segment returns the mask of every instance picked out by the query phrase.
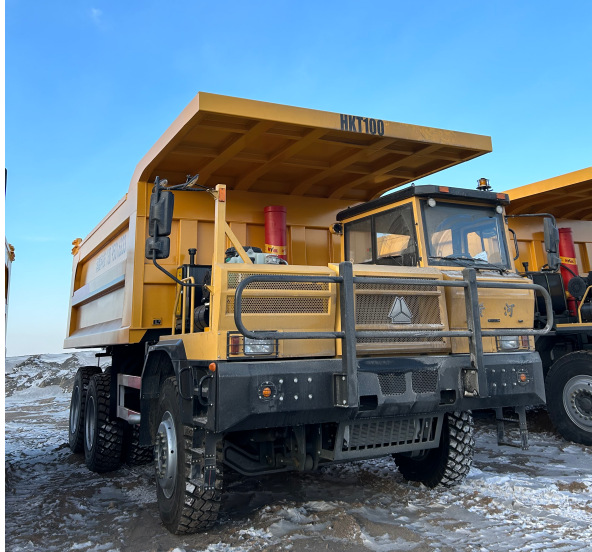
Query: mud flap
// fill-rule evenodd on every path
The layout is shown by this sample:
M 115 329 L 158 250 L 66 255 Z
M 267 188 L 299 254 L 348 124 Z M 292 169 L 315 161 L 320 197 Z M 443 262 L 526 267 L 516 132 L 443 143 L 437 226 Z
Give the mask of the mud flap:
M 216 476 L 216 466 L 217 460 L 216 458 L 218 442 L 222 439 L 222 435 L 210 432 L 206 432 L 205 440 L 204 461 L 204 491 L 215 490 Z
M 523 450 L 528 450 L 529 446 L 528 441 L 528 432 L 526 420 L 525 407 L 523 406 L 513 407 L 518 417 L 504 417 L 503 408 L 495 408 L 497 425 L 498 446 L 508 446 L 520 448 Z M 520 443 L 515 442 L 510 440 L 506 440 L 505 435 L 505 428 L 504 423 L 518 424 L 520 433 Z

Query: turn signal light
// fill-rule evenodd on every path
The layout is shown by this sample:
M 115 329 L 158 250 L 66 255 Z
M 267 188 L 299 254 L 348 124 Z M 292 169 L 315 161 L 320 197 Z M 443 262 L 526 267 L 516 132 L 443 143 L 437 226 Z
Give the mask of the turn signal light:
M 272 395 L 272 391 L 270 387 L 265 387 L 262 389 L 262 393 L 263 397 L 268 398 Z
M 520 382 L 526 382 L 527 380 L 527 375 L 525 373 L 521 373 L 520 375 L 519 373 L 519 378 Z

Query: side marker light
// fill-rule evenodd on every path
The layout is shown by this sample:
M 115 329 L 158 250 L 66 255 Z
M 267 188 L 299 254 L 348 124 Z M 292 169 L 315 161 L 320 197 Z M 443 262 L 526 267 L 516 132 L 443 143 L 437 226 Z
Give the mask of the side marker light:
M 214 372 L 216 371 L 216 364 L 213 362 L 209 364 L 209 371 Z

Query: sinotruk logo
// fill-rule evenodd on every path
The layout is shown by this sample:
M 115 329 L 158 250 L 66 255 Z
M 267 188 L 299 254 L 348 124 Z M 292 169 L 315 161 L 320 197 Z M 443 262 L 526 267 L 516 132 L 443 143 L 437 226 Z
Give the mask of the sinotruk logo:
M 412 315 L 410 310 L 407 304 L 404 299 L 400 297 L 396 297 L 388 315 L 388 317 L 391 321 L 392 324 L 412 324 Z

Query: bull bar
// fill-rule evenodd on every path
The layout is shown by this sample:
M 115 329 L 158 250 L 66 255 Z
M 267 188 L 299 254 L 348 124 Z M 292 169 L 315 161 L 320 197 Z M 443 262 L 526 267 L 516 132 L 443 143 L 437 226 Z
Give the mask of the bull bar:
M 547 334 L 553 326 L 552 305 L 550 295 L 542 286 L 535 284 L 515 284 L 508 282 L 477 282 L 475 268 L 464 268 L 462 272 L 463 281 L 450 281 L 427 279 L 395 278 L 354 276 L 352 262 L 340 262 L 339 267 L 339 276 L 309 276 L 266 274 L 251 275 L 240 282 L 235 293 L 234 320 L 238 331 L 246 338 L 258 340 L 299 339 L 342 339 L 342 372 L 335 375 L 336 406 L 351 407 L 358 404 L 358 389 L 356 343 L 356 338 L 392 338 L 409 337 L 413 338 L 436 337 L 469 337 L 470 368 L 476 370 L 478 379 L 478 396 L 487 396 L 487 377 L 483 359 L 482 336 L 534 336 Z M 464 292 L 467 321 L 467 330 L 429 331 L 431 330 L 355 331 L 355 307 L 354 284 L 375 284 L 450 287 L 463 288 Z M 272 282 L 329 283 L 339 284 L 339 298 L 341 321 L 341 331 L 325 332 L 282 332 L 250 331 L 244 325 L 242 319 L 242 295 L 247 286 L 256 282 Z M 541 293 L 545 301 L 548 317 L 546 325 L 543 329 L 503 329 L 481 330 L 478 288 L 519 289 L 530 289 Z

